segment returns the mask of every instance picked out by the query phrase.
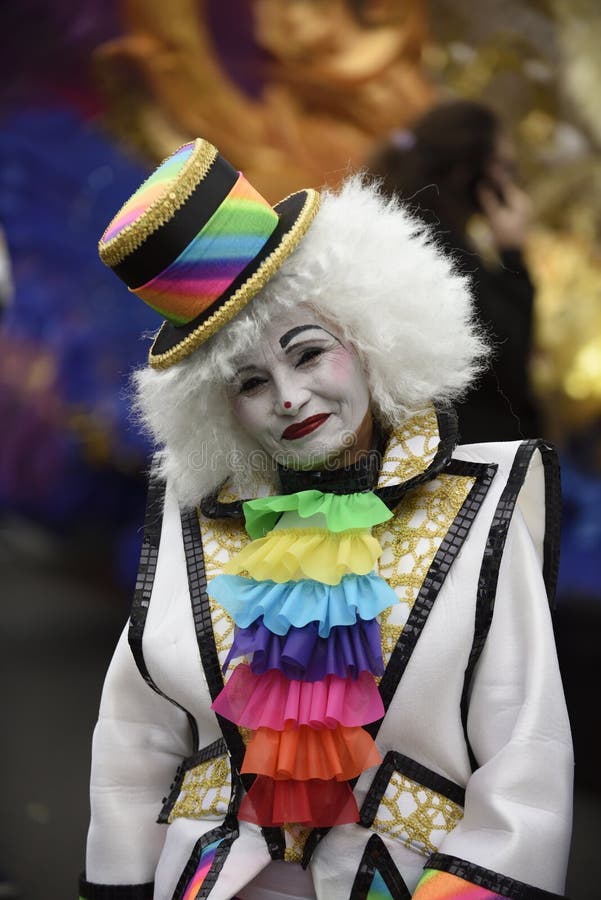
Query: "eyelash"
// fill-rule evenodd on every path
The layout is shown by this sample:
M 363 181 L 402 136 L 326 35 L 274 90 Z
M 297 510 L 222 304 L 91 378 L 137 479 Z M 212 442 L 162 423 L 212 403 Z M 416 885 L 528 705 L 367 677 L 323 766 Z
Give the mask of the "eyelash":
M 313 348 L 308 348 L 302 353 L 300 358 L 295 367 L 296 368 L 320 356 L 324 351 L 324 349 L 320 347 L 311 347 Z
M 257 388 L 262 384 L 266 383 L 266 379 L 262 379 L 258 377 L 254 377 L 249 379 L 242 384 L 239 389 L 239 393 L 242 394 L 250 393 Z
M 306 364 L 316 359 L 325 352 L 325 348 L 317 347 L 312 347 L 304 350 L 295 366 L 297 368 Z M 239 394 L 250 394 L 268 381 L 258 376 L 253 376 L 244 382 L 239 389 Z

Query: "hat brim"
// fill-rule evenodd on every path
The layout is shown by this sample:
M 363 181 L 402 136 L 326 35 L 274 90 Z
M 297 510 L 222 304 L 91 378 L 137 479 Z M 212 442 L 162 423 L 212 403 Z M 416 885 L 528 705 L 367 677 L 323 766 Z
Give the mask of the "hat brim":
M 185 325 L 177 326 L 165 320 L 152 345 L 149 354 L 149 365 L 158 369 L 168 368 L 188 356 L 240 312 L 265 285 L 297 246 L 309 227 L 319 207 L 319 193 L 311 189 L 296 192 L 274 206 L 279 218 L 278 224 L 260 252 L 210 308 Z

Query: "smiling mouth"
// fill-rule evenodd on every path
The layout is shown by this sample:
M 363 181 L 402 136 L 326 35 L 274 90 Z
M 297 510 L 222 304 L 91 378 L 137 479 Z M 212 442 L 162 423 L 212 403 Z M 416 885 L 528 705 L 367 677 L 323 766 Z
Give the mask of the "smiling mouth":
M 294 424 L 285 429 L 281 436 L 281 439 L 292 440 L 298 439 L 310 433 L 319 427 L 329 418 L 330 413 L 313 415 L 299 423 Z

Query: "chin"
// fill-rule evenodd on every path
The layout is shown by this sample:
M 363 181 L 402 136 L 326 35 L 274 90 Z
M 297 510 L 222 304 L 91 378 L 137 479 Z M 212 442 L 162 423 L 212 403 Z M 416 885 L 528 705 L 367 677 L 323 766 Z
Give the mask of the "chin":
M 323 444 L 316 444 L 315 446 L 309 447 L 305 447 L 301 450 L 289 449 L 281 450 L 277 460 L 280 461 L 289 468 L 305 469 L 336 468 L 339 457 L 344 453 L 345 447 L 337 445 L 324 446 Z

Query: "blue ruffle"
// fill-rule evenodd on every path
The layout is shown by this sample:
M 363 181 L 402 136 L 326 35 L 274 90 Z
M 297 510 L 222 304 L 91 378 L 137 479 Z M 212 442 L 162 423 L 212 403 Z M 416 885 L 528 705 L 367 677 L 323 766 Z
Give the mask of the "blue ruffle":
M 259 581 L 235 575 L 220 575 L 209 582 L 208 594 L 222 605 L 240 628 L 246 628 L 262 615 L 265 626 L 274 634 L 285 635 L 291 627 L 302 628 L 310 622 L 319 622 L 319 637 L 328 637 L 332 627 L 353 625 L 358 619 L 373 620 L 378 614 L 398 601 L 396 593 L 380 576 L 372 573 L 363 576 L 352 574 L 344 576 L 337 585 L 328 585 L 308 579 L 278 583 L 271 581 Z

